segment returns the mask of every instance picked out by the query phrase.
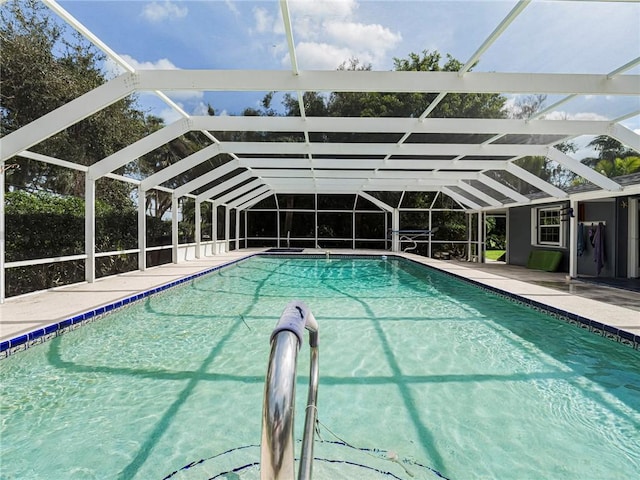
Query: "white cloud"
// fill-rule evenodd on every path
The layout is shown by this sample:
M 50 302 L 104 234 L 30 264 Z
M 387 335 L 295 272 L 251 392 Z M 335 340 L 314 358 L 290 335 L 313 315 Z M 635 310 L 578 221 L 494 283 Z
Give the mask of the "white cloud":
M 132 57 L 126 54 L 121 55 L 121 57 L 125 62 L 136 70 L 168 69 L 173 70 L 178 68 L 167 58 L 160 59 L 154 62 L 150 61 L 139 61 Z M 103 67 L 109 79 L 127 71 L 111 58 L 107 58 L 104 63 Z
M 402 40 L 402 36 L 379 23 L 359 23 L 355 18 L 359 5 L 356 0 L 304 0 L 290 2 L 291 19 L 298 61 L 302 69 L 334 69 L 349 59 L 356 58 L 363 64 L 382 64 L 388 60 L 388 55 Z M 257 7 L 253 9 L 254 21 L 253 33 L 262 35 L 271 34 L 284 34 L 282 22 L 279 16 L 263 7 Z M 284 66 L 291 62 L 279 47 L 271 50 L 274 56 L 281 58 Z M 280 40 L 269 39 L 270 44 L 277 46 L 281 44 Z
M 188 104 L 194 106 L 190 107 L 180 100 L 178 102 L 172 91 L 172 99 L 181 110 L 185 111 L 190 115 L 208 115 L 207 105 L 201 101 L 193 105 L 193 101 Z M 165 125 L 168 125 L 185 117 L 177 110 L 170 107 L 167 103 L 165 108 L 154 109 L 154 115 L 156 115 L 164 120 Z M 193 98 L 184 98 L 187 102 Z
M 398 43 L 402 40 L 401 34 L 393 32 L 387 28 L 379 24 L 366 24 L 351 22 L 326 22 L 324 26 L 324 30 L 334 43 L 342 45 L 353 50 L 357 54 L 370 56 L 372 64 L 384 60 L 388 51 L 394 49 Z
M 191 115 L 198 116 L 207 116 L 208 114 L 208 106 L 206 103 L 202 102 L 198 102 L 192 110 Z
M 258 7 L 253 10 L 255 25 L 255 31 L 259 33 L 267 33 L 272 31 L 273 21 L 273 17 L 268 13 L 266 9 Z
M 329 36 L 335 41 L 343 42 L 357 48 L 369 47 L 375 49 L 387 48 L 390 43 L 394 46 L 402 39 L 401 34 L 395 34 L 388 29 L 378 24 L 366 24 L 350 22 L 327 22 L 324 29 Z
M 358 8 L 358 2 L 354 0 L 297 0 L 289 3 L 291 13 L 297 16 L 302 16 L 307 15 L 314 18 L 347 17 L 353 15 Z
M 183 118 L 181 114 L 172 108 L 168 107 L 169 108 L 162 109 L 157 115 L 165 121 L 165 125 L 169 125 Z
M 165 2 L 153 2 L 144 6 L 141 16 L 151 22 L 155 23 L 160 22 L 166 19 L 183 18 L 188 14 L 188 8 L 185 6 L 180 6 L 168 0 L 163 1 Z
M 562 111 L 554 111 L 544 115 L 543 118 L 547 120 L 572 120 L 595 121 L 604 121 L 609 120 L 608 118 L 599 114 L 592 112 L 588 112 L 570 113 Z
M 231 12 L 233 12 L 235 15 L 240 16 L 240 12 L 234 1 L 230 0 L 225 0 L 225 3 Z
M 127 63 L 137 70 L 171 69 L 172 70 L 178 69 L 170 60 L 166 58 L 162 58 L 155 61 L 139 61 L 130 56 L 125 54 L 121 56 Z
M 324 43 L 308 42 L 303 42 L 297 45 L 296 52 L 299 59 L 304 58 L 305 69 L 318 70 L 335 70 L 343 63 L 354 57 L 359 59 L 361 64 L 371 63 L 373 59 L 367 52 L 355 52 L 351 49 L 346 47 L 341 47 Z M 287 64 L 289 60 L 287 55 L 283 59 L 283 64 Z
M 271 15 L 267 9 L 260 7 L 253 8 L 254 24 L 254 28 L 252 29 L 252 33 L 267 34 L 271 34 L 284 35 L 284 27 L 279 16 Z
M 176 92 L 171 92 L 171 97 L 180 108 L 191 115 L 198 116 L 202 115 L 207 116 L 208 114 L 208 105 L 201 101 L 194 104 L 190 103 L 191 107 L 180 101 L 177 101 Z M 162 118 L 167 126 L 168 125 L 183 118 L 181 114 L 174 109 L 167 106 L 168 107 L 159 111 L 158 116 Z M 184 100 L 192 100 L 194 97 L 185 96 Z M 194 92 L 199 94 L 197 98 L 202 98 L 202 92 Z
M 204 95 L 202 91 L 195 91 L 188 90 L 184 91 L 180 90 L 173 90 L 169 92 L 165 92 L 171 99 L 175 101 L 180 100 L 184 101 L 194 99 L 198 99 L 203 98 Z
M 124 61 L 136 70 L 155 70 L 160 69 L 175 70 L 179 69 L 168 58 L 162 58 L 155 61 L 140 61 L 128 55 L 120 55 Z M 185 109 L 184 102 L 193 103 L 193 101 L 198 101 L 204 97 L 204 92 L 188 90 L 186 91 L 174 90 L 169 92 L 165 92 L 180 108 Z M 125 72 L 125 69 L 111 59 L 107 59 L 103 67 L 108 78 L 114 77 Z M 183 117 L 176 111 L 168 106 L 156 114 L 164 120 L 167 125 Z M 206 115 L 206 107 L 200 100 L 193 109 L 199 112 L 203 107 Z M 141 92 L 140 94 L 149 95 L 154 95 L 150 93 Z M 200 113 L 194 113 L 199 115 Z
M 108 56 L 103 63 L 103 69 L 105 74 L 108 79 L 113 78 L 127 71 Z

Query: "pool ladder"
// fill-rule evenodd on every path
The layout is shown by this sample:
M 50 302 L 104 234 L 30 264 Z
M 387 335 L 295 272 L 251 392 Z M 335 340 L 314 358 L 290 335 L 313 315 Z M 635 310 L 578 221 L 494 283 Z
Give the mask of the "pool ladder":
M 298 480 L 310 480 L 312 472 L 314 432 L 317 415 L 316 406 L 319 374 L 318 359 L 318 343 L 319 338 L 317 321 L 307 306 L 302 301 L 292 301 L 286 307 L 279 321 L 271 335 L 271 345 L 264 394 L 262 421 L 261 456 L 261 480 L 294 480 L 294 420 L 296 371 L 298 350 L 303 343 L 304 329 L 309 330 L 310 357 L 310 375 L 304 429 L 298 476 Z
M 400 245 L 404 241 L 413 243 L 414 244 L 410 246 L 403 249 L 403 252 L 408 252 L 414 250 L 416 250 L 417 246 L 417 243 L 414 238 L 409 237 L 405 235 L 404 235 L 399 238 Z

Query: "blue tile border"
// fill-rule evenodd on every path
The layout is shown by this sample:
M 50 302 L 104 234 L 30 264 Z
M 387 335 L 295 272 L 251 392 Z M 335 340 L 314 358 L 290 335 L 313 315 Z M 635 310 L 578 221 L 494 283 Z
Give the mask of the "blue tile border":
M 259 254 L 255 253 L 187 276 L 182 278 L 118 300 L 114 302 L 96 308 L 61 320 L 55 323 L 15 337 L 0 343 L 0 360 L 12 354 L 26 349 L 33 345 L 42 343 L 50 339 L 98 319 L 113 311 L 169 289 L 224 268 L 244 261 Z
M 390 255 L 436 271 L 471 284 L 477 287 L 512 301 L 522 304 L 539 311 L 549 314 L 554 317 L 582 328 L 587 329 L 591 332 L 631 347 L 637 350 L 640 349 L 640 336 L 599 322 L 577 314 L 553 307 L 537 301 L 493 287 L 448 271 L 442 270 L 434 266 L 425 264 L 409 258 Z
M 0 359 L 27 348 L 33 345 L 41 343 L 73 329 L 102 317 L 108 313 L 174 287 L 257 256 L 265 257 L 327 259 L 327 253 L 298 253 L 257 252 L 235 260 L 215 266 L 179 279 L 96 308 L 92 310 L 67 318 L 55 323 L 15 337 L 0 343 Z M 640 349 L 640 336 L 554 307 L 549 306 L 537 301 L 526 298 L 438 268 L 415 260 L 390 253 L 386 254 L 366 254 L 330 253 L 329 258 L 350 258 L 373 259 L 390 258 L 403 260 L 420 266 L 424 268 L 434 270 L 505 298 L 549 314 L 557 318 L 636 349 Z

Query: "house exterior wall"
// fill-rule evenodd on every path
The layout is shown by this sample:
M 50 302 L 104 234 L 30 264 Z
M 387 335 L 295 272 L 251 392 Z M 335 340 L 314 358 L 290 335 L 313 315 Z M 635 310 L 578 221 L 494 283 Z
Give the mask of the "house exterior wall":
M 532 248 L 530 243 L 531 235 L 530 229 L 531 207 L 516 207 L 509 209 L 508 221 L 509 225 L 508 230 L 509 234 L 507 243 L 508 259 L 509 264 L 524 266 L 526 265 L 529 253 Z
M 508 219 L 509 224 L 508 252 L 508 263 L 522 266 L 526 266 L 529 254 L 533 250 L 543 250 L 558 251 L 562 252 L 562 259 L 558 268 L 559 272 L 569 272 L 568 229 L 565 238 L 565 247 L 556 247 L 532 245 L 532 209 L 536 207 L 523 206 L 510 209 Z M 542 205 L 536 205 L 537 208 Z M 553 204 L 557 205 L 557 201 Z
M 585 248 L 583 254 L 577 257 L 577 275 L 592 276 L 597 276 L 596 264 L 594 257 L 594 248 L 590 241 L 589 231 L 595 228 L 599 222 L 605 222 L 604 235 L 604 265 L 599 275 L 601 277 L 626 277 L 629 251 L 628 238 L 628 197 L 606 199 L 581 202 L 577 212 L 573 213 L 578 216 L 578 222 L 584 229 Z M 564 247 L 552 247 L 532 245 L 532 209 L 542 206 L 540 205 L 510 208 L 508 217 L 509 235 L 507 242 L 508 254 L 508 263 L 515 265 L 526 266 L 529 254 L 533 250 L 548 250 L 561 251 L 563 255 L 558 271 L 569 272 L 569 235 L 567 230 Z

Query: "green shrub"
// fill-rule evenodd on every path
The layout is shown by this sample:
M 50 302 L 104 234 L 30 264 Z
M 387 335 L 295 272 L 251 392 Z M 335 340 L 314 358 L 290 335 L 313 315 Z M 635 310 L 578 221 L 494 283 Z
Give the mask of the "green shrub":
M 22 191 L 6 192 L 5 201 L 6 261 L 10 262 L 84 254 L 85 248 L 85 208 L 83 198 L 65 197 L 48 193 L 30 193 Z M 34 291 L 83 281 L 85 268 L 83 259 L 39 265 L 9 268 L 6 272 L 6 296 L 12 296 Z M 116 209 L 101 201 L 96 201 L 96 252 L 118 251 L 137 248 L 137 211 L 132 207 L 128 209 Z M 101 277 L 137 269 L 137 254 L 121 254 L 96 259 L 96 277 Z M 171 244 L 171 223 L 152 217 L 147 217 L 147 241 L 149 246 Z

